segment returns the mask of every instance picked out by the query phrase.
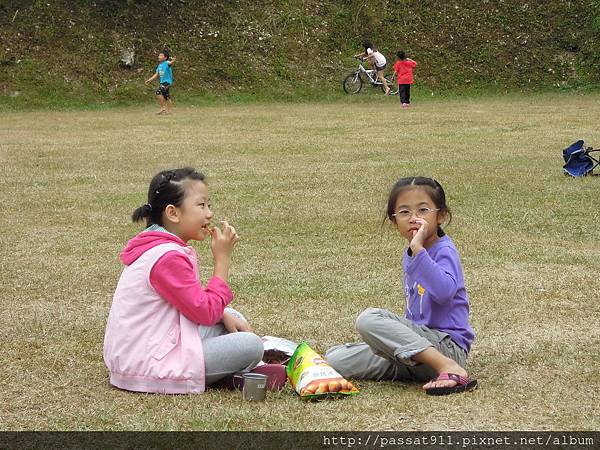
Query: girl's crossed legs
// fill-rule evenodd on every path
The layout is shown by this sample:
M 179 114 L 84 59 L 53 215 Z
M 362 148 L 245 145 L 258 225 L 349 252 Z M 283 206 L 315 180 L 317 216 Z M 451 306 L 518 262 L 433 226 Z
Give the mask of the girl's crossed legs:
M 432 380 L 441 372 L 446 371 L 464 376 L 468 376 L 465 370 L 467 356 L 467 352 L 455 343 L 446 333 L 419 325 L 388 310 L 369 308 L 359 315 L 356 322 L 356 328 L 365 342 L 361 343 L 339 345 L 328 350 L 325 357 L 328 363 L 344 377 L 369 380 L 422 381 Z M 426 384 L 423 388 L 452 386 L 453 381 L 438 381 Z
M 213 326 L 200 326 L 199 330 L 202 340 L 205 364 L 206 386 L 210 385 L 229 375 L 242 371 L 253 369 L 262 360 L 264 348 L 262 341 L 256 334 L 248 332 L 241 332 L 229 333 L 221 322 Z M 231 308 L 226 308 L 225 311 L 246 321 L 242 314 Z

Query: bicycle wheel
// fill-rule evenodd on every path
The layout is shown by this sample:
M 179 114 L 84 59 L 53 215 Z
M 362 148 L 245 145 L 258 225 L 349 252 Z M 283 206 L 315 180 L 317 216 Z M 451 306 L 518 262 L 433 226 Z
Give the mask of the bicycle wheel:
M 362 80 L 358 72 L 349 74 L 344 80 L 343 83 L 343 87 L 344 91 L 348 94 L 355 94 L 359 93 L 362 88 Z
M 398 92 L 398 86 L 392 76 L 388 75 L 389 76 L 385 76 L 386 81 L 390 90 L 389 96 L 390 95 L 396 95 Z M 385 88 L 383 84 L 383 82 L 380 86 L 382 91 L 385 93 Z

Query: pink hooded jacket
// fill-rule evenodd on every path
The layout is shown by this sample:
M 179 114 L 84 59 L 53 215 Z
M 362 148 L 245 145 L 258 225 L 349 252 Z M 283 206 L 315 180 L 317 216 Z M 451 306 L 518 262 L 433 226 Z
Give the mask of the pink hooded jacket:
M 110 383 L 119 388 L 133 391 L 178 394 L 203 392 L 205 388 L 205 371 L 202 346 L 198 325 L 213 325 L 221 320 L 224 309 L 233 299 L 233 294 L 227 283 L 218 277 L 212 277 L 204 289 L 199 280 L 196 252 L 176 236 L 163 231 L 144 231 L 129 241 L 120 256 L 125 266 L 115 291 L 106 329 L 104 344 L 104 361 L 110 372 Z

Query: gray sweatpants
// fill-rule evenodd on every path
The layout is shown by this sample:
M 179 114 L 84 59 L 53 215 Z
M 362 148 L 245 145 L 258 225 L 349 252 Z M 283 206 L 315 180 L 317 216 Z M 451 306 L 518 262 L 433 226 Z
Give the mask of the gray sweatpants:
M 356 320 L 356 328 L 365 343 L 346 344 L 333 347 L 326 352 L 325 359 L 334 369 L 347 378 L 370 380 L 427 381 L 439 375 L 429 366 L 415 362 L 410 358 L 432 346 L 446 356 L 454 360 L 462 367 L 466 366 L 467 352 L 455 343 L 448 334 L 416 324 L 405 318 L 385 309 L 369 308 L 361 313 Z
M 229 333 L 221 322 L 213 326 L 199 326 L 199 332 L 202 340 L 205 364 L 206 386 L 210 385 L 227 376 L 238 372 L 252 369 L 260 362 L 263 356 L 264 347 L 261 339 L 256 334 L 248 332 L 241 332 Z M 225 308 L 225 311 L 245 320 L 242 314 L 231 308 Z

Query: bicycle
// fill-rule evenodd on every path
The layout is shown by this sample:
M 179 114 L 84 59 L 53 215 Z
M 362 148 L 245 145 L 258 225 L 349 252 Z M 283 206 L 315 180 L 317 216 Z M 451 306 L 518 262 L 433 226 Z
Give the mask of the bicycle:
M 351 73 L 345 77 L 342 84 L 344 91 L 348 94 L 356 94 L 360 92 L 364 83 L 369 83 L 374 87 L 379 86 L 385 94 L 385 86 L 377 77 L 377 72 L 373 69 L 365 69 L 362 62 L 365 60 L 359 57 L 354 57 L 360 61 L 357 70 Z M 398 92 L 398 86 L 394 82 L 394 77 L 389 75 L 384 77 L 390 89 L 389 95 L 396 95 Z

